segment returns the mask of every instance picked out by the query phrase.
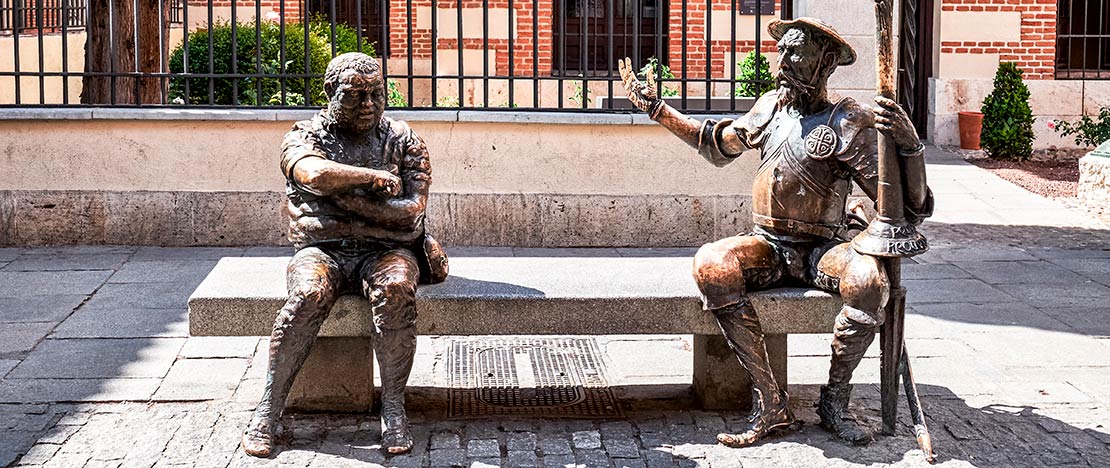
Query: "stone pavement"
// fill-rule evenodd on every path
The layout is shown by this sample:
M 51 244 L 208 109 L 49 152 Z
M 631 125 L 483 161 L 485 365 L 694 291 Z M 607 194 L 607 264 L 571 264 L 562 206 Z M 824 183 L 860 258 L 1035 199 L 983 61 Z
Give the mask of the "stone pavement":
M 614 391 L 623 398 L 625 418 L 609 420 L 526 419 L 512 418 L 447 420 L 436 390 L 444 387 L 445 338 L 421 337 L 411 397 L 417 444 L 411 455 L 385 459 L 377 449 L 377 424 L 372 415 L 293 415 L 286 419 L 286 448 L 269 460 L 250 459 L 237 450 L 238 437 L 261 391 L 266 340 L 252 337 L 188 337 L 185 299 L 221 256 L 288 256 L 290 250 L 270 248 L 170 248 L 111 246 L 0 249 L 0 466 L 92 467 L 359 466 L 457 466 L 720 467 L 923 466 L 903 405 L 898 436 L 882 437 L 865 449 L 845 447 L 817 426 L 812 406 L 827 369 L 829 335 L 791 335 L 790 386 L 796 412 L 807 423 L 802 431 L 745 449 L 728 449 L 714 444 L 715 433 L 740 428 L 744 414 L 696 411 L 689 395 L 690 339 L 682 336 L 599 336 Z M 908 296 L 907 343 L 942 466 L 1017 467 L 1065 466 L 1110 467 L 1110 231 L 1090 217 L 1024 191 L 933 147 L 928 150 L 930 183 L 937 196 L 937 214 L 923 228 L 934 248 L 903 267 Z M 856 373 L 855 407 L 874 426 L 878 426 L 878 359 L 874 348 Z M 638 254 L 613 249 L 607 255 Z

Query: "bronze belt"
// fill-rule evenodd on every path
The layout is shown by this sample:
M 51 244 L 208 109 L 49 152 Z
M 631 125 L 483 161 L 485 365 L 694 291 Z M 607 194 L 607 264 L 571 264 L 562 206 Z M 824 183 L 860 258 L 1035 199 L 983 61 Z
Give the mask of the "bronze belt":
M 793 234 L 803 234 L 830 239 L 835 238 L 840 230 L 839 226 L 833 227 L 788 219 L 775 218 L 754 213 L 752 215 L 754 223 L 761 226 L 768 227 Z

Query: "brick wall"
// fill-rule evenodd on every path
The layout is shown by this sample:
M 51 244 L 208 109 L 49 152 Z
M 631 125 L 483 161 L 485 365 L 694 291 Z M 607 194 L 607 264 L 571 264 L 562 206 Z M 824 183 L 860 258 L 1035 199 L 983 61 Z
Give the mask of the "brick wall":
M 999 61 L 1014 62 L 1025 72 L 1024 77 L 1028 80 L 1049 80 L 1054 78 L 1057 0 L 943 0 L 941 12 L 1011 12 L 1020 13 L 1020 37 L 1010 38 L 1015 40 L 949 40 L 945 37 L 940 37 L 941 54 L 997 54 Z M 982 26 L 988 29 L 992 25 L 986 24 Z
M 299 22 L 301 18 L 301 6 L 304 0 L 238 0 L 234 2 L 230 0 L 188 0 L 188 6 L 195 8 L 207 8 L 210 1 L 213 8 L 230 8 L 232 3 L 236 3 L 236 14 L 238 22 L 253 19 L 257 10 L 256 5 L 261 7 L 263 20 L 269 12 L 280 12 L 284 2 L 284 17 L 286 22 Z
M 737 16 L 737 30 L 735 43 L 731 38 L 731 25 L 728 20 L 734 4 L 733 0 L 686 0 L 686 11 L 683 11 L 683 0 L 670 0 L 669 6 L 668 63 L 676 77 L 682 78 L 682 64 L 685 56 L 686 78 L 706 78 L 708 69 L 713 77 L 722 78 L 731 76 L 731 70 L 742 57 L 755 48 L 754 32 L 739 25 L 744 20 L 752 20 L 754 16 Z M 776 52 L 776 41 L 767 34 L 766 29 L 770 17 L 764 16 L 760 23 L 761 52 Z M 780 12 L 781 0 L 775 0 L 775 16 Z M 706 14 L 708 3 L 712 2 L 712 15 Z M 685 44 L 683 32 L 683 20 L 685 19 Z
M 553 0 L 537 0 L 539 15 L 533 19 L 533 1 L 527 0 L 499 0 L 463 0 L 460 4 L 464 22 L 461 42 L 463 51 L 488 51 L 494 54 L 494 67 L 489 70 L 491 74 L 522 76 L 531 76 L 535 67 L 541 76 L 551 74 L 553 43 Z M 421 9 L 430 12 L 432 0 L 412 0 L 410 16 L 409 0 L 391 0 L 389 24 L 391 58 L 404 58 L 410 56 L 409 32 L 411 27 L 411 55 L 413 59 L 430 59 L 432 55 L 432 23 L 430 17 L 421 18 Z M 436 42 L 436 51 L 458 51 L 460 39 L 454 31 L 444 32 L 444 21 L 457 30 L 460 0 L 439 0 L 436 22 L 442 24 Z M 491 33 L 489 38 L 484 39 L 479 35 L 468 34 L 467 30 L 482 24 L 481 13 L 483 9 L 490 11 L 504 11 L 505 16 L 486 20 L 486 27 Z M 507 36 L 513 36 L 512 67 L 510 71 L 509 44 Z M 508 32 L 511 23 L 514 32 Z

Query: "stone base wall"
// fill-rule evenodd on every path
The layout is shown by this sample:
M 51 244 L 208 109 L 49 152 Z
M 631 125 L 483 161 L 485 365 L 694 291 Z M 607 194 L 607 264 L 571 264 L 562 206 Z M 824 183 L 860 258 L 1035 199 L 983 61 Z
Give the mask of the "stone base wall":
M 1089 155 L 1079 159 L 1080 178 L 1077 192 L 1077 196 L 1081 203 L 1090 211 L 1101 214 L 1110 214 L 1110 157 L 1104 157 Z
M 1110 105 L 1110 81 L 1084 80 L 1025 80 L 1030 92 L 1030 106 L 1034 115 L 1034 150 L 1065 149 L 1078 149 L 1072 137 L 1062 137 L 1048 126 L 1049 121 L 1058 119 L 1076 122 L 1082 115 L 1097 115 L 1101 107 Z M 934 78 L 929 80 L 931 100 L 929 106 L 928 139 L 938 145 L 959 145 L 958 111 L 980 111 L 983 100 L 993 89 L 993 79 L 953 78 Z
M 664 247 L 696 246 L 727 236 L 748 232 L 751 228 L 750 197 L 746 195 L 714 196 L 541 194 L 433 193 L 428 210 L 428 229 L 448 246 L 461 245 L 537 247 Z M 283 211 L 285 195 L 280 192 L 27 191 L 0 191 L 0 245 L 117 244 L 176 246 L 203 246 L 286 245 L 287 218 Z

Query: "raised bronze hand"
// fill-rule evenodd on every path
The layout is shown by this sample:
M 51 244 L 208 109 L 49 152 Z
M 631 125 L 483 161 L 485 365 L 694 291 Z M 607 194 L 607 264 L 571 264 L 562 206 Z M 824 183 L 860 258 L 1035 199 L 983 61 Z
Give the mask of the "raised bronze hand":
M 656 91 L 655 71 L 653 70 L 647 74 L 646 83 L 642 82 L 637 78 L 630 58 L 627 57 L 622 60 L 618 60 L 618 66 L 625 90 L 631 102 L 639 109 L 647 113 L 654 120 L 662 107 L 663 100 L 657 96 Z

